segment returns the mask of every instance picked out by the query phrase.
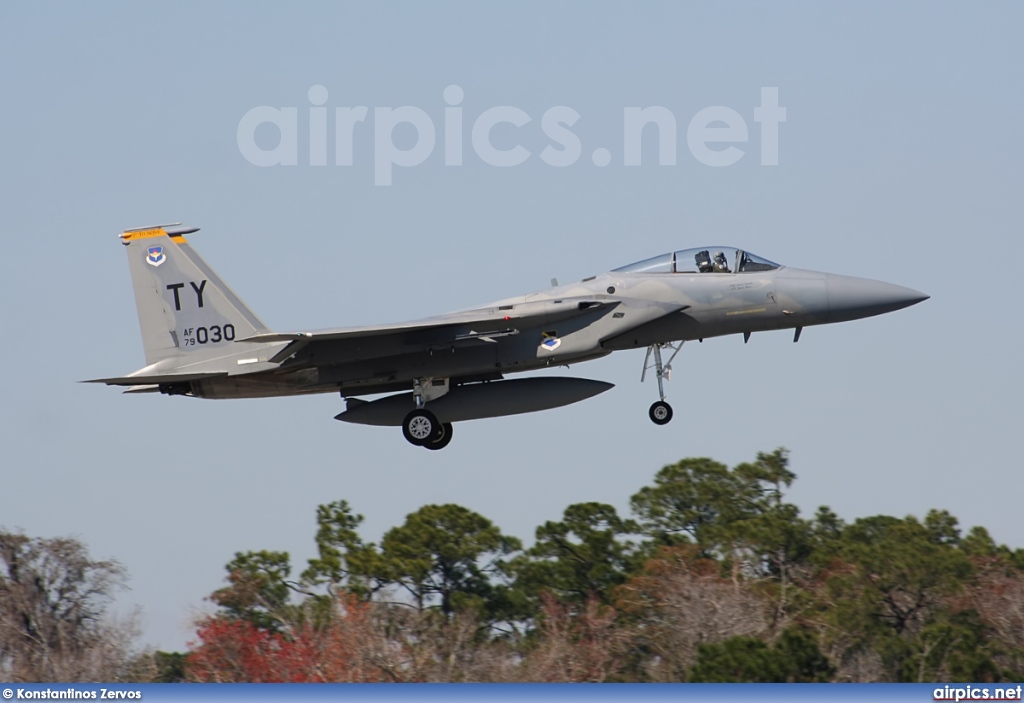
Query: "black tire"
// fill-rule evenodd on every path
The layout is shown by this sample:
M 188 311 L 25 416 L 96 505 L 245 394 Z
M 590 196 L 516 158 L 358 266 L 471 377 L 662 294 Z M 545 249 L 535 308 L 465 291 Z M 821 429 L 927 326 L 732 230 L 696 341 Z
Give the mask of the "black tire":
M 410 412 L 405 418 L 402 425 L 403 433 L 407 441 L 416 446 L 423 446 L 434 438 L 441 430 L 441 426 L 435 415 L 427 409 L 417 409 Z
M 439 450 L 445 448 L 450 443 L 452 438 L 453 428 L 451 423 L 444 423 L 440 426 L 441 432 L 440 436 L 422 445 L 429 450 Z
M 670 405 L 663 401 L 657 401 L 651 405 L 649 412 L 649 416 L 652 422 L 658 425 L 664 425 L 671 421 L 673 415 L 673 411 Z

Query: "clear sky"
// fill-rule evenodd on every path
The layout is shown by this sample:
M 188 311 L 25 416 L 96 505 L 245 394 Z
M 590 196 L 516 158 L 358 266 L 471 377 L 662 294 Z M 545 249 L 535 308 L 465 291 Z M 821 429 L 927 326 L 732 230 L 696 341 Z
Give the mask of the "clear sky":
M 1024 546 L 1020 436 L 1022 411 L 1020 280 L 1023 95 L 1020 3 L 545 3 L 103 4 L 7 2 L 0 4 L 0 159 L 2 375 L 0 389 L 0 525 L 38 536 L 75 535 L 98 557 L 117 557 L 132 575 L 120 607 L 142 606 L 146 644 L 180 649 L 235 550 L 286 549 L 300 566 L 312 554 L 315 506 L 344 497 L 367 517 L 363 537 L 373 540 L 426 502 L 459 502 L 529 543 L 535 527 L 576 501 L 605 501 L 620 507 L 664 465 L 689 456 L 710 456 L 732 465 L 778 446 L 788 446 L 798 478 L 789 496 L 809 515 L 823 503 L 847 519 L 882 513 L 900 516 L 942 507 L 1015 547 Z M 798 345 L 784 331 L 685 345 L 668 388 L 676 419 L 658 428 L 646 416 L 657 386 L 639 383 L 643 351 L 626 352 L 570 369 L 571 374 L 614 382 L 617 388 L 575 406 L 531 415 L 460 424 L 448 449 L 431 453 L 405 443 L 398 429 L 347 425 L 331 419 L 344 407 L 337 395 L 233 402 L 132 395 L 77 380 L 126 374 L 144 363 L 120 232 L 123 228 L 178 221 L 203 228 L 189 241 L 272 329 L 283 331 L 407 320 L 536 290 L 675 249 L 718 243 L 739 246 L 782 264 L 884 280 L 927 292 L 932 300 L 883 317 L 805 330 Z M 239 145 L 239 123 L 257 107 L 296 108 L 296 165 L 250 164 Z M 691 118 L 714 105 L 735 111 L 749 133 L 733 166 L 710 167 L 694 156 L 686 141 Z M 624 110 L 661 106 L 676 118 L 675 165 L 660 165 L 656 129 L 645 130 L 641 166 L 625 166 Z M 387 145 L 416 153 L 419 134 L 409 123 L 381 135 L 374 124 L 402 105 L 420 109 L 436 128 L 436 143 L 417 166 L 394 166 L 391 186 L 374 185 Z M 496 149 L 526 148 L 523 164 L 497 168 L 475 152 L 471 130 L 487 109 L 514 106 L 532 121 L 494 126 L 489 139 Z M 582 155 L 563 168 L 541 160 L 549 140 L 542 115 L 557 105 L 572 108 Z M 776 87 L 787 120 L 778 127 L 778 166 L 761 165 L 762 134 L 754 115 L 765 87 Z M 445 88 L 461 87 L 463 165 L 445 165 Z M 352 134 L 352 165 L 338 165 L 334 108 L 368 107 Z M 326 165 L 310 162 L 310 100 L 313 87 L 327 120 Z M 258 150 L 273 151 L 278 130 L 264 123 L 249 135 Z M 608 166 L 594 164 L 598 148 L 607 149 Z

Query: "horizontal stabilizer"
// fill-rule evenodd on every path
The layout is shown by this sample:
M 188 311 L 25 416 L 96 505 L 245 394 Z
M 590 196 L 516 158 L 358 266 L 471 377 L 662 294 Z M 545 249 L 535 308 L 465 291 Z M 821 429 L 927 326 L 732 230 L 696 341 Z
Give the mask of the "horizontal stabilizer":
M 211 372 L 207 373 L 174 374 L 154 375 L 141 375 L 121 377 L 94 379 L 83 381 L 85 383 L 103 383 L 108 385 L 125 386 L 141 386 L 165 384 L 180 383 L 206 379 L 215 377 L 228 376 L 227 372 Z

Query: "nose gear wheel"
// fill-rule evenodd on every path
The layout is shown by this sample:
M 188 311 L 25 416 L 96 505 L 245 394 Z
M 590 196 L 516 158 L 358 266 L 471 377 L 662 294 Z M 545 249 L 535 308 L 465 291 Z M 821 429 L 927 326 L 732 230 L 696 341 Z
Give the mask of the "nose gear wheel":
M 649 413 L 650 420 L 658 425 L 664 425 L 671 421 L 673 415 L 673 411 L 670 405 L 663 401 L 657 401 L 650 406 Z

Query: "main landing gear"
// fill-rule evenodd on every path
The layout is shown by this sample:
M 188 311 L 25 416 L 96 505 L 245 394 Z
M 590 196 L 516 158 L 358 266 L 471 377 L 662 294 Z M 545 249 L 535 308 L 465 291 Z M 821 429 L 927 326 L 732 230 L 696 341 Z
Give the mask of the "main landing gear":
M 417 408 L 407 414 L 402 423 L 403 434 L 407 441 L 416 446 L 422 446 L 432 450 L 441 450 L 451 442 L 453 432 L 452 423 L 443 423 L 429 410 L 424 407 L 427 400 L 434 399 L 448 392 L 448 379 L 414 379 L 413 396 Z
M 432 450 L 438 450 L 444 448 L 451 442 L 453 427 L 451 423 L 441 423 L 431 411 L 424 409 L 417 409 L 410 412 L 403 421 L 403 433 L 407 441 L 417 446 L 422 446 Z
M 676 344 L 667 343 L 663 344 L 656 343 L 648 347 L 640 382 L 644 382 L 647 371 L 653 368 L 656 374 L 660 400 L 651 405 L 649 411 L 649 417 L 656 425 L 664 425 L 671 421 L 673 414 L 672 408 L 665 400 L 664 381 L 671 379 L 671 366 L 672 362 L 683 346 L 683 341 Z M 672 353 L 667 363 L 663 363 L 661 350 L 665 348 L 671 349 Z M 650 362 L 653 355 L 653 363 Z

